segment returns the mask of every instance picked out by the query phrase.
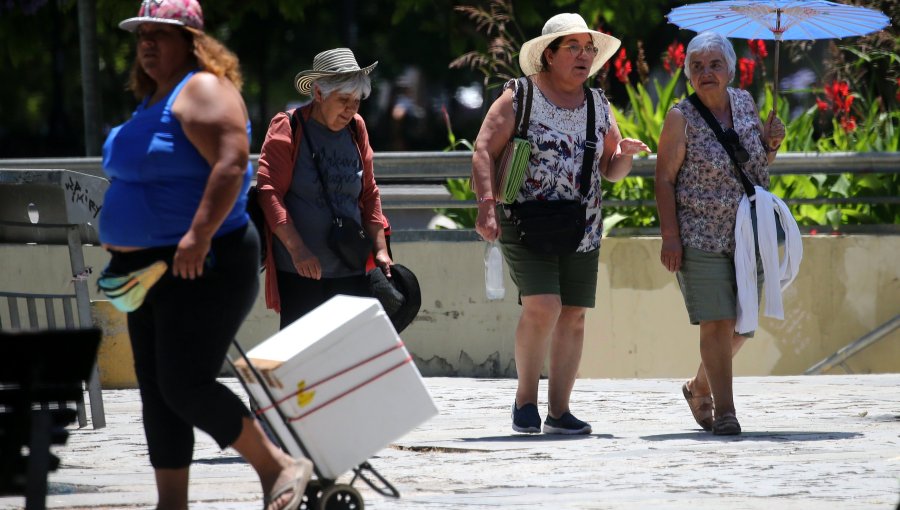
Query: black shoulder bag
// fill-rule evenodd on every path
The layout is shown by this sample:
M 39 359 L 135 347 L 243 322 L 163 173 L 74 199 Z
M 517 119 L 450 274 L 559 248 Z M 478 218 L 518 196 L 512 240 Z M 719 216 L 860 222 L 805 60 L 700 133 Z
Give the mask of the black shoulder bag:
M 265 263 L 268 251 L 266 231 L 267 225 L 264 213 L 259 203 L 259 190 L 257 185 L 251 185 L 248 190 L 246 196 L 246 210 L 257 231 L 260 238 L 260 272 L 265 271 Z M 289 110 L 284 113 L 289 116 L 292 136 L 296 129 L 296 117 L 300 117 L 299 108 L 293 110 Z
M 324 198 L 331 212 L 333 218 L 327 241 L 329 246 L 347 266 L 353 269 L 364 269 L 368 258 L 372 251 L 373 243 L 361 225 L 352 218 L 338 215 L 329 197 L 324 175 L 320 167 L 319 156 L 311 142 L 303 116 L 300 114 L 296 116 L 301 124 L 306 142 L 309 147 L 320 182 Z
M 524 202 L 516 202 L 507 206 L 521 242 L 533 251 L 544 254 L 563 255 L 576 252 L 585 234 L 586 222 L 586 206 L 581 199 L 548 201 L 540 200 L 532 200 Z M 589 88 L 585 88 L 587 107 L 586 140 L 580 179 L 580 197 L 587 197 L 590 189 L 594 159 L 597 147 L 595 112 L 593 93 Z
M 750 201 L 751 209 L 751 218 L 755 234 L 757 230 L 756 206 L 755 197 L 755 188 L 743 168 L 743 164 L 749 161 L 749 153 L 742 145 L 736 131 L 730 128 L 727 132 L 723 130 L 720 124 L 709 109 L 699 98 L 696 93 L 692 93 L 688 99 L 701 115 L 731 159 L 737 169 L 738 176 Z M 778 243 L 783 243 L 785 239 L 785 234 L 780 222 L 776 217 L 776 232 Z
M 266 228 L 266 220 L 259 202 L 259 191 L 256 185 L 252 185 L 248 190 L 246 197 L 246 211 L 255 228 L 258 232 L 260 240 L 260 272 L 264 271 L 265 267 L 265 262 L 267 255 L 267 249 L 265 233 Z

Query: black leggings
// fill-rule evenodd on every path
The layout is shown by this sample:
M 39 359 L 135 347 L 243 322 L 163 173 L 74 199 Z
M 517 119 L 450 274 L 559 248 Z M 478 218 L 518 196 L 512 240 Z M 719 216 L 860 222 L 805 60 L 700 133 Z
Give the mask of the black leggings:
M 366 276 L 362 275 L 338 278 L 324 278 L 317 280 L 303 277 L 298 274 L 282 271 L 277 271 L 277 283 L 281 306 L 280 319 L 280 330 L 284 328 L 336 295 L 340 294 L 365 297 L 372 297 L 368 288 Z
M 157 469 L 176 469 L 188 467 L 192 460 L 195 426 L 211 435 L 222 449 L 236 442 L 242 428 L 242 418 L 250 415 L 248 409 L 233 392 L 216 380 L 224 362 L 230 344 L 255 301 L 258 291 L 259 238 L 252 224 L 214 239 L 203 275 L 195 280 L 176 278 L 169 271 L 149 292 L 142 306 L 128 315 L 128 326 L 143 407 L 143 418 L 151 465 Z M 170 260 L 175 247 L 167 247 L 115 255 L 110 267 L 117 266 L 123 273 L 148 264 L 147 258 Z

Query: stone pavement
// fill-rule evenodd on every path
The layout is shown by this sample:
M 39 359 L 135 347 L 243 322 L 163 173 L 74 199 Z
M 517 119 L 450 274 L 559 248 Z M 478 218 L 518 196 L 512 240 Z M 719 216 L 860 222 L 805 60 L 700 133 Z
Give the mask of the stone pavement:
M 715 437 L 698 429 L 680 393 L 681 381 L 668 379 L 618 380 L 582 379 L 577 381 L 571 405 L 578 416 L 593 423 L 594 434 L 580 437 L 524 436 L 511 433 L 509 414 L 515 387 L 514 380 L 430 378 L 425 381 L 442 413 L 379 453 L 370 462 L 401 491 L 400 500 L 387 499 L 360 485 L 368 509 L 569 508 L 573 509 L 642 508 L 821 509 L 896 509 L 900 495 L 900 374 L 827 376 L 749 377 L 735 379 L 737 410 L 745 433 L 735 438 Z M 137 390 L 104 391 L 108 428 L 73 430 L 66 445 L 53 450 L 62 460 L 61 469 L 50 476 L 49 508 L 153 508 L 155 489 L 140 423 L 140 404 Z M 207 435 L 198 432 L 192 473 L 191 508 L 206 509 L 260 508 L 261 497 L 254 473 L 231 449 L 221 452 Z M 1 497 L 0 509 L 22 508 L 24 498 Z M 228 383 L 243 392 L 232 378 Z

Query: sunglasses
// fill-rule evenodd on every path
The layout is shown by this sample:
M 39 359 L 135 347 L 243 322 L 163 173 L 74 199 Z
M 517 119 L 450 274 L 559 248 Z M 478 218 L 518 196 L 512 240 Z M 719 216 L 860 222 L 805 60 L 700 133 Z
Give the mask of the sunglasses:
M 742 145 L 736 131 L 732 128 L 729 128 L 724 131 L 725 140 L 731 148 L 731 152 L 733 153 L 736 160 L 740 165 L 746 163 L 750 160 L 750 156 L 748 152 Z

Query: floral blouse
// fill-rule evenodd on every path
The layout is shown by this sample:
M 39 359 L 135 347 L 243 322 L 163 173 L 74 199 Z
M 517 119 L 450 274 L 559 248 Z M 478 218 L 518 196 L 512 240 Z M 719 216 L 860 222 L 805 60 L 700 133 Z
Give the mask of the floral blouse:
M 675 106 L 686 118 L 686 150 L 685 157 L 676 179 L 675 191 L 676 207 L 682 245 L 705 251 L 731 255 L 735 252 L 735 228 L 737 209 L 744 192 L 736 167 L 709 126 L 689 100 L 685 99 Z M 767 155 L 762 143 L 755 103 L 747 91 L 728 88 L 734 127 L 744 148 L 749 152 L 750 160 L 742 166 L 750 180 L 755 184 L 768 188 L 769 182 Z
M 577 252 L 586 252 L 599 248 L 602 231 L 601 196 L 601 176 L 599 169 L 605 136 L 610 126 L 610 110 L 609 103 L 601 89 L 590 89 L 594 97 L 597 138 L 597 149 L 594 158 L 590 191 L 582 198 L 579 184 L 586 139 L 587 107 L 586 99 L 578 108 L 573 110 L 558 107 L 548 100 L 532 80 L 533 96 L 528 128 L 528 138 L 532 145 L 530 161 L 525 174 L 525 181 L 515 201 L 521 202 L 532 200 L 569 200 L 580 199 L 587 205 L 586 231 Z M 514 92 L 521 83 L 517 80 L 510 80 L 504 85 L 504 89 L 511 88 Z M 513 95 L 513 108 L 516 112 L 519 105 Z

